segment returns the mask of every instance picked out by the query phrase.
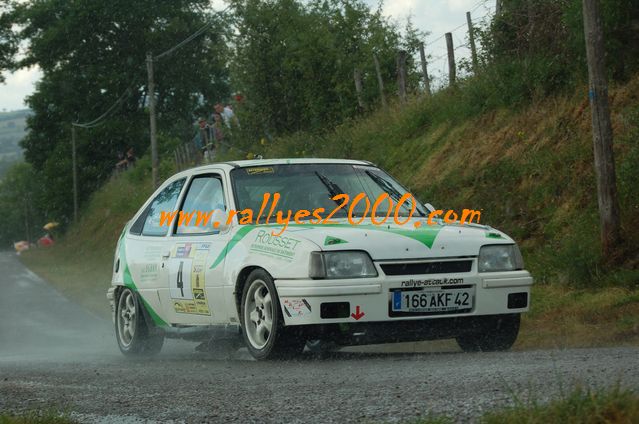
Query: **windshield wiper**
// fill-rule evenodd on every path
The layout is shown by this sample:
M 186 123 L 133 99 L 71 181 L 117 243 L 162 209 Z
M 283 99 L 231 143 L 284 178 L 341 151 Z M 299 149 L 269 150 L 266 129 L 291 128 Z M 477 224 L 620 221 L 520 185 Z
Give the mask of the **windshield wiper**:
M 402 196 L 402 194 L 389 182 L 381 176 L 377 175 L 370 171 L 364 171 L 373 181 L 396 201 L 399 202 Z M 422 216 L 425 216 L 421 210 L 417 209 L 419 214 Z M 406 207 L 405 204 L 402 206 Z M 410 208 L 407 209 L 410 211 Z
M 342 203 L 338 200 L 332 198 L 340 194 L 344 194 L 344 193 L 339 186 L 324 175 L 317 171 L 314 172 L 320 180 L 325 186 L 328 190 L 331 199 L 339 205 Z

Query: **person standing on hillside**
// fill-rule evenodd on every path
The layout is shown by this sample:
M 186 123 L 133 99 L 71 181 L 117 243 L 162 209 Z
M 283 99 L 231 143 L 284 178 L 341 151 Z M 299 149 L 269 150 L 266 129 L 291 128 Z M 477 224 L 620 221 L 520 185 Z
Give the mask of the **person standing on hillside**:
M 222 115 L 218 113 L 215 113 L 212 115 L 213 119 L 213 124 L 211 125 L 212 131 L 212 137 L 215 144 L 216 153 L 217 152 L 221 151 L 222 146 L 225 135 L 223 129 L 224 124 Z
M 233 125 L 239 127 L 239 123 L 236 117 L 230 104 L 223 106 L 221 102 L 217 102 L 214 107 L 215 113 L 218 113 L 222 118 L 227 128 L 232 129 Z
M 207 122 L 204 118 L 200 117 L 198 121 L 200 140 L 202 146 L 207 146 L 209 141 L 208 126 Z

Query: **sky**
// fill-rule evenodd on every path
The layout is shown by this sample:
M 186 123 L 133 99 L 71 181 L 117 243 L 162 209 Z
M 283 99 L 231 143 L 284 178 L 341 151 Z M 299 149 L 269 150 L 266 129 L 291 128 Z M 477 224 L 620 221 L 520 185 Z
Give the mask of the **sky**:
M 495 0 L 385 0 L 383 4 L 383 14 L 394 20 L 403 28 L 407 18 L 411 16 L 414 27 L 430 34 L 425 41 L 427 54 L 431 55 L 432 61 L 429 65 L 429 74 L 435 87 L 443 85 L 447 77 L 446 45 L 443 36 L 445 32 L 453 31 L 453 40 L 456 47 L 467 43 L 466 11 L 471 11 L 473 20 L 478 21 L 490 15 L 494 10 Z M 36 82 L 41 78 L 41 72 L 36 66 L 28 69 L 22 69 L 12 74 L 7 72 L 4 73 L 6 80 L 5 84 L 0 84 L 0 111 L 21 109 L 25 108 L 24 99 L 34 91 Z M 470 51 L 465 47 L 460 47 L 455 53 L 457 59 L 470 57 Z M 221 11 L 225 6 L 223 0 L 212 0 L 213 8 Z M 363 0 L 372 7 L 377 7 L 378 0 Z

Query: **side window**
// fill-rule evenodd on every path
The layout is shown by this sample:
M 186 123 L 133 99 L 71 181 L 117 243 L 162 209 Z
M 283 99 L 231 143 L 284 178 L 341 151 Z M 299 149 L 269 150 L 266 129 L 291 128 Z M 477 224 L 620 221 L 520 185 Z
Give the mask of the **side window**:
M 205 234 L 218 233 L 212 225 L 214 210 L 226 210 L 223 188 L 221 180 L 218 176 L 208 175 L 195 177 L 191 182 L 180 212 L 182 215 L 177 227 L 176 234 Z
M 131 225 L 130 230 L 129 229 L 130 234 L 141 235 L 144 224 L 150 208 L 150 203 L 145 209 L 138 217 L 136 221 Z
M 162 236 L 166 235 L 172 221 L 165 222 L 161 222 L 162 212 L 169 213 L 174 211 L 181 190 L 186 179 L 182 179 L 173 182 L 158 194 L 149 207 L 147 212 L 142 231 L 142 235 L 151 236 Z

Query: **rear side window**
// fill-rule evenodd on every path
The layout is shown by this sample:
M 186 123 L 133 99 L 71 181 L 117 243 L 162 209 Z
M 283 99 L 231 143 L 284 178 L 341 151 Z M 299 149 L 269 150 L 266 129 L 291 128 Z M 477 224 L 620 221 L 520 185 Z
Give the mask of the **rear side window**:
M 181 179 L 173 182 L 160 192 L 138 219 L 131 227 L 131 233 L 140 234 L 140 229 L 143 236 L 163 236 L 167 234 L 169 226 L 161 222 L 161 212 L 165 212 L 169 213 L 175 210 L 178 198 L 185 181 L 185 179 Z

